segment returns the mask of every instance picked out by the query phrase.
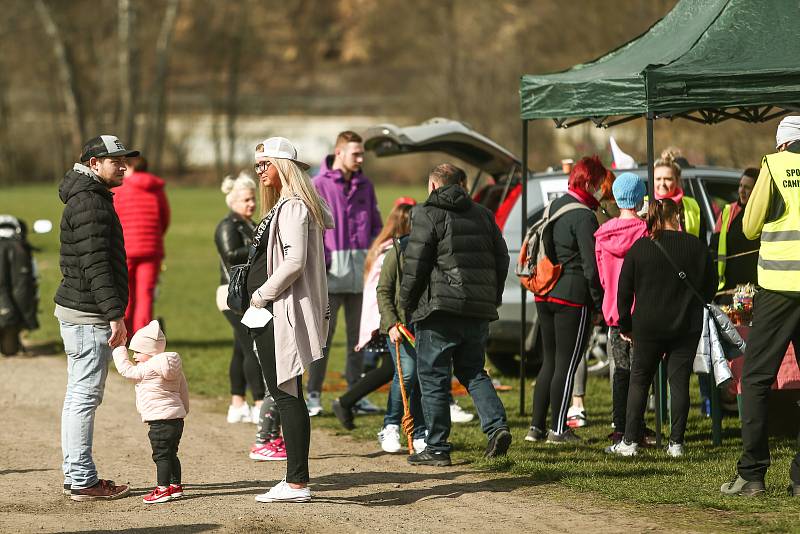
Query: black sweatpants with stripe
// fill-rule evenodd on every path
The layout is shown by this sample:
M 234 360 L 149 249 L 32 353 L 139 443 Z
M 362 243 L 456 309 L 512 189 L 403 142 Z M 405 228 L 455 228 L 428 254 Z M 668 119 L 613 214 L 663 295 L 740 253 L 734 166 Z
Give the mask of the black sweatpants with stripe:
M 543 430 L 546 426 L 548 408 L 552 409 L 551 430 L 560 435 L 568 428 L 566 424 L 567 412 L 570 406 L 576 370 L 583 356 L 591 328 L 590 314 L 587 306 L 578 307 L 548 302 L 536 302 L 543 353 L 543 365 L 537 377 L 533 400 L 533 415 L 531 425 Z

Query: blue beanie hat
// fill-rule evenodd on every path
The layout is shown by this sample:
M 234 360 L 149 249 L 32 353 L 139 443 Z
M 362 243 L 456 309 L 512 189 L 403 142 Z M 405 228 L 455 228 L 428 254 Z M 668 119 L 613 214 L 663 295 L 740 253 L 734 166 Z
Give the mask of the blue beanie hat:
M 646 191 L 643 181 L 635 174 L 631 172 L 625 172 L 616 177 L 615 181 L 613 182 L 612 189 L 617 205 L 621 209 L 634 209 L 643 202 Z

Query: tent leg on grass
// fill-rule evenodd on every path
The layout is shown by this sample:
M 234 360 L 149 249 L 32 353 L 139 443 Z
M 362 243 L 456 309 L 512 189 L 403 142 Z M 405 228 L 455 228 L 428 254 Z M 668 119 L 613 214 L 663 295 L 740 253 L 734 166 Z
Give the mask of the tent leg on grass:
M 526 335 L 526 317 L 527 289 L 520 284 L 521 289 L 520 310 L 521 319 L 520 324 L 520 353 L 519 412 L 520 416 L 525 416 L 526 378 L 526 349 L 525 345 Z M 522 249 L 522 242 L 527 230 L 527 190 L 528 158 L 528 120 L 522 120 L 522 165 L 521 176 L 522 188 L 520 201 L 521 205 L 520 233 L 521 237 L 520 250 Z

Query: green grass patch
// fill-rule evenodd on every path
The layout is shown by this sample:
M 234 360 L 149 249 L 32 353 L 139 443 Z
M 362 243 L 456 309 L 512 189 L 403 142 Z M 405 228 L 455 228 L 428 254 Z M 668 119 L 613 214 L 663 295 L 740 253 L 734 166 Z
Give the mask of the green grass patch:
M 722 498 L 718 487 L 733 474 L 740 447 L 738 419 L 731 417 L 724 420 L 724 441 L 721 447 L 710 446 L 710 421 L 692 408 L 687 433 L 687 457 L 670 460 L 663 451 L 649 450 L 632 459 L 609 457 L 603 453 L 610 427 L 611 400 L 608 380 L 590 378 L 587 401 L 590 426 L 578 432 L 585 440 L 578 446 L 560 448 L 523 441 L 530 419 L 519 416 L 519 391 L 516 379 L 498 376 L 503 383 L 514 386 L 513 391 L 501 393 L 515 440 L 507 458 L 491 461 L 481 459 L 486 441 L 476 422 L 454 426 L 451 440 L 454 445 L 454 460 L 470 462 L 474 467 L 529 479 L 531 484 L 554 484 L 553 494 L 611 503 L 665 516 L 676 513 L 684 519 L 698 517 L 690 526 L 705 530 L 733 530 L 749 532 L 800 532 L 800 499 L 790 499 L 786 494 L 788 466 L 796 448 L 792 439 L 772 440 L 773 464 L 767 479 L 768 496 L 758 499 Z M 168 187 L 173 222 L 167 236 L 165 265 L 154 312 L 165 319 L 169 348 L 181 353 L 192 394 L 215 398 L 221 415 L 229 399 L 228 367 L 231 350 L 231 329 L 215 306 L 214 295 L 219 279 L 219 263 L 213 240 L 213 230 L 226 211 L 222 194 L 216 188 Z M 28 341 L 41 345 L 60 341 L 57 322 L 53 315 L 52 297 L 61 278 L 58 263 L 58 223 L 62 209 L 55 185 L 5 188 L 0 195 L 0 213 L 10 213 L 29 221 L 41 218 L 52 219 L 57 229 L 49 234 L 31 236 L 40 270 L 40 329 L 27 337 Z M 338 329 L 331 353 L 329 386 L 341 385 L 344 365 L 344 327 Z M 423 187 L 379 186 L 378 193 L 382 214 L 387 214 L 395 197 L 408 194 L 422 200 L 426 195 Z M 357 438 L 375 442 L 383 416 L 359 416 L 356 420 L 358 427 L 352 434 Z M 330 413 L 330 403 L 338 393 L 330 391 L 322 395 L 326 412 L 313 420 L 313 425 L 344 433 Z M 385 405 L 386 394 L 378 392 L 370 397 L 379 405 Z M 459 398 L 463 407 L 475 411 L 469 398 Z M 532 389 L 527 390 L 528 413 Z M 691 390 L 697 397 L 696 383 Z

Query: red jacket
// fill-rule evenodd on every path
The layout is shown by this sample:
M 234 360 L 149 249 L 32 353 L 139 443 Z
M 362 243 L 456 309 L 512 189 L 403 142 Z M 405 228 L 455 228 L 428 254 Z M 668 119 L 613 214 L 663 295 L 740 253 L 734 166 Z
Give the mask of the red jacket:
M 114 205 L 122 225 L 127 258 L 164 258 L 163 238 L 170 221 L 170 210 L 164 190 L 165 182 L 160 178 L 147 172 L 136 172 L 124 179 L 122 186 L 114 189 Z

